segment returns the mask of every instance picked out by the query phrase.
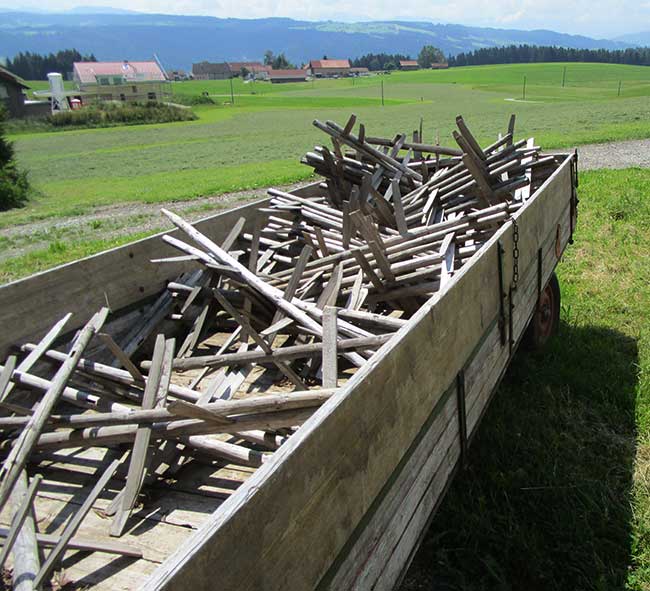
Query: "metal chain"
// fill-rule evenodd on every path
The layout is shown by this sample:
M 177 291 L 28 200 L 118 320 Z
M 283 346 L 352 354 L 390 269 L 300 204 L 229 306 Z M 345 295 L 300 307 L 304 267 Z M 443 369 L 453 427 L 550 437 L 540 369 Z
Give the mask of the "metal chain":
M 517 289 L 517 287 L 519 276 L 519 249 L 518 245 L 519 239 L 519 231 L 517 223 L 515 219 L 512 216 L 511 219 L 513 226 L 513 268 L 512 287 L 513 291 Z

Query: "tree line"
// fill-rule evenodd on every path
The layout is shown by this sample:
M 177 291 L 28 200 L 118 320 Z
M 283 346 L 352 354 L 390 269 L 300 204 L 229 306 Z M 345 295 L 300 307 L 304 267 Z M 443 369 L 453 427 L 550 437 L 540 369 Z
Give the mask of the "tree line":
M 264 65 L 269 66 L 273 69 L 277 70 L 280 69 L 296 69 L 296 65 L 290 62 L 286 57 L 284 53 L 277 54 L 276 56 L 272 50 L 266 50 L 264 54 Z
M 367 67 L 370 71 L 389 70 L 394 70 L 399 68 L 399 62 L 403 60 L 407 61 L 412 60 L 411 55 L 382 53 L 376 54 L 370 53 L 349 61 L 352 67 Z M 428 68 L 435 63 L 442 63 L 446 62 L 445 57 L 441 50 L 436 47 L 429 45 L 424 45 L 419 53 L 417 59 L 418 65 L 422 68 Z
M 352 67 L 363 67 L 367 68 L 371 71 L 390 70 L 394 70 L 398 68 L 400 60 L 408 60 L 412 59 L 409 55 L 397 54 L 379 53 L 377 54 L 370 53 L 349 61 Z
M 495 64 L 546 62 L 593 62 L 638 65 L 650 65 L 650 48 L 637 48 L 621 50 L 593 49 L 581 49 L 550 46 L 520 45 L 484 48 L 466 53 L 460 53 L 455 56 L 449 56 L 449 67 L 460 66 Z
M 75 49 L 68 49 L 45 55 L 28 52 L 22 52 L 16 55 L 13 60 L 8 59 L 6 66 L 8 70 L 20 77 L 27 80 L 42 80 L 46 79 L 47 74 L 51 72 L 58 72 L 64 75 L 73 71 L 73 62 L 86 61 L 97 61 L 93 54 L 83 55 Z

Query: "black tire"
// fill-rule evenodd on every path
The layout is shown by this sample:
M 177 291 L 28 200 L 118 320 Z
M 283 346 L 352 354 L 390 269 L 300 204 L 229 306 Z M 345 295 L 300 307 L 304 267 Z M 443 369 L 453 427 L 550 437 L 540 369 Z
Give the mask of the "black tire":
M 543 348 L 552 337 L 557 333 L 559 326 L 561 299 L 559 281 L 554 272 L 546 286 L 542 291 L 539 304 L 536 309 L 527 327 L 523 337 L 522 343 L 525 348 L 530 351 L 537 351 Z

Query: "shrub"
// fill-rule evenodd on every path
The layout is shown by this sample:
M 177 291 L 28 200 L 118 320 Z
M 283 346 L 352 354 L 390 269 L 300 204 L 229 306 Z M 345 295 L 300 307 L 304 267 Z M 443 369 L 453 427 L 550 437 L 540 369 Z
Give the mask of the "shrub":
M 0 211 L 6 210 L 24 205 L 28 198 L 29 194 L 29 185 L 26 173 L 18 169 L 15 161 L 13 145 L 5 138 L 5 113 L 0 109 Z
M 173 101 L 179 104 L 190 106 L 207 105 L 214 105 L 218 103 L 207 94 L 194 95 L 174 94 Z
M 48 116 L 47 121 L 50 125 L 56 128 L 75 127 L 108 127 L 118 125 L 131 125 L 196 120 L 196 116 L 191 110 L 151 101 L 152 102 L 123 104 L 109 103 L 102 103 L 91 105 L 75 111 L 67 111 Z

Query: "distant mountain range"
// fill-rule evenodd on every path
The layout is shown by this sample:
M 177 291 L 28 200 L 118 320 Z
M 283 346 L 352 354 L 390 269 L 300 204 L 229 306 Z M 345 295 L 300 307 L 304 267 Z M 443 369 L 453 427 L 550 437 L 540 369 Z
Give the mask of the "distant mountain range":
M 624 35 L 616 38 L 615 40 L 621 42 L 633 45 L 634 46 L 644 46 L 642 47 L 650 46 L 650 31 L 646 31 L 637 33 Z
M 47 53 L 74 47 L 83 54 L 94 53 L 100 60 L 149 59 L 155 52 L 166 68 L 188 68 L 196 61 L 244 61 L 261 59 L 265 50 L 270 49 L 276 53 L 283 52 L 292 61 L 298 63 L 327 56 L 331 58 L 353 58 L 368 53 L 403 53 L 416 57 L 421 47 L 426 44 L 435 45 L 448 55 L 485 47 L 513 44 L 551 45 L 587 49 L 622 49 L 640 44 L 637 40 L 624 38 L 613 40 L 597 39 L 545 30 L 528 31 L 473 27 L 451 24 L 435 24 L 430 22 L 398 21 L 345 23 L 332 21 L 299 21 L 286 18 L 242 19 L 224 19 L 202 16 L 179 16 L 133 13 L 104 8 L 93 14 L 83 14 L 83 8 L 62 13 L 0 12 L 0 56 L 11 57 L 21 51 Z M 642 34 L 649 43 L 650 33 Z

